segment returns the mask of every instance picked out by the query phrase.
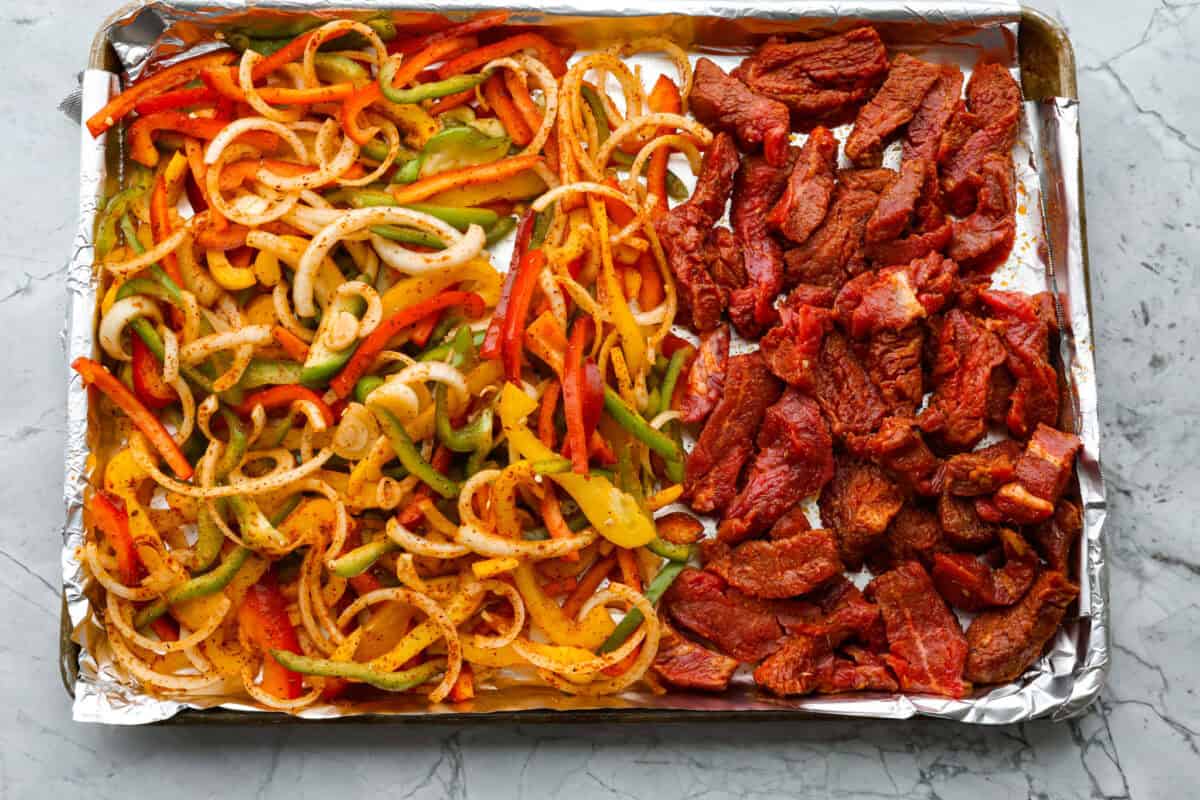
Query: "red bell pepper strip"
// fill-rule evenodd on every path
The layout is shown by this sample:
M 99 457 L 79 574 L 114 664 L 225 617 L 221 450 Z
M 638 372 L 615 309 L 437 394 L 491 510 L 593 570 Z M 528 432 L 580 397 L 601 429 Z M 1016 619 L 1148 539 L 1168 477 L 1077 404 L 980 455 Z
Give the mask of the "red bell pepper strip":
M 401 53 L 406 55 L 417 52 L 443 40 L 473 35 L 503 24 L 510 17 L 510 12 L 502 10 L 480 12 L 465 22 L 450 26 L 438 31 L 414 38 L 398 39 L 388 44 L 387 49 L 390 54 Z
M 287 329 L 277 325 L 272 328 L 272 335 L 277 344 L 286 351 L 289 357 L 302 364 L 307 360 L 309 353 L 309 346 L 304 341 Z
M 134 335 L 131 339 L 132 359 L 132 375 L 135 394 L 147 408 L 156 410 L 166 407 L 175 401 L 178 396 L 175 390 L 163 378 L 159 361 L 140 337 Z
M 229 120 L 200 117 L 192 117 L 177 111 L 164 111 L 140 117 L 129 126 L 129 152 L 132 159 L 146 166 L 155 167 L 160 157 L 153 143 L 153 134 L 159 131 L 168 130 L 205 140 L 210 140 L 229 124 Z M 238 141 L 265 151 L 273 151 L 278 145 L 278 136 L 267 131 L 249 131 L 238 137 Z
M 97 492 L 88 499 L 87 506 L 93 522 L 113 548 L 117 558 L 118 570 L 122 583 L 128 586 L 136 586 L 140 580 L 141 561 L 138 555 L 129 529 L 128 516 L 124 509 L 117 506 L 107 494 Z
M 318 408 L 327 426 L 332 427 L 335 422 L 335 415 L 333 411 L 315 391 L 297 384 L 286 384 L 269 387 L 247 395 L 235 410 L 242 418 L 249 418 L 255 407 L 261 405 L 267 411 L 288 407 L 294 402 L 299 400 L 311 402 Z
M 151 229 L 155 242 L 161 242 L 170 237 L 174 231 L 171 218 L 172 207 L 170 201 L 171 194 L 186 177 L 186 171 L 180 172 L 169 184 L 167 175 L 173 170 L 167 169 L 160 174 L 152 190 L 149 209 Z M 162 258 L 162 267 L 179 288 L 185 286 L 178 259 L 174 253 L 169 253 Z M 182 322 L 182 315 L 173 313 L 174 319 L 177 315 Z
M 282 667 L 270 654 L 269 650 L 281 650 L 301 654 L 297 634 L 287 615 L 286 601 L 278 586 L 273 571 L 268 571 L 257 583 L 250 588 L 238 612 L 238 621 L 243 633 L 263 651 L 262 690 L 282 699 L 294 699 L 300 696 L 302 689 L 302 675 Z
M 134 424 L 150 441 L 178 477 L 183 480 L 191 479 L 193 468 L 167 430 L 153 413 L 143 405 L 131 391 L 101 364 L 88 358 L 81 357 L 72 362 L 72 368 L 79 373 L 85 384 L 94 385 L 128 415 Z
M 533 134 L 505 86 L 504 77 L 496 72 L 482 84 L 481 90 L 487 104 L 495 114 L 514 143 L 521 148 L 528 145 L 532 139 Z
M 585 350 L 593 328 L 591 318 L 585 316 L 577 318 L 572 327 L 564 360 L 563 389 L 564 411 L 573 468 L 576 473 L 585 474 L 588 470 L 588 435 L 585 429 L 583 411 Z
M 131 112 L 143 98 L 154 96 L 187 83 L 196 77 L 207 67 L 229 65 L 236 57 L 232 51 L 226 50 L 200 56 L 175 64 L 149 77 L 139 81 L 117 96 L 87 120 L 87 126 L 93 137 L 98 137 Z
M 457 108 L 474 100 L 476 96 L 476 92 L 475 87 L 458 93 L 447 95 L 433 102 L 427 109 L 430 114 L 435 117 L 454 108 Z
M 207 86 L 197 87 L 179 89 L 143 99 L 136 104 L 135 110 L 140 116 L 163 111 L 181 109 L 199 105 L 215 104 L 218 94 Z
M 519 265 L 528 248 L 537 216 L 532 210 L 527 210 L 518 225 L 511 261 L 503 283 L 499 300 L 479 350 L 480 357 L 486 359 L 496 359 L 500 357 L 504 323 Z
M 424 348 L 442 316 L 443 311 L 436 311 L 428 315 L 414 326 L 411 336 L 411 340 L 417 347 Z
M 179 630 L 177 624 L 165 615 L 157 618 L 150 623 L 150 627 L 162 642 L 169 642 L 178 641 L 179 637 Z
M 449 702 L 454 703 L 466 702 L 473 699 L 475 695 L 473 676 L 473 672 L 469 664 L 463 664 L 459 675 L 449 694 L 448 698 Z
M 526 253 L 519 264 L 505 316 L 501 347 L 506 379 L 515 382 L 520 382 L 525 323 L 539 276 L 546 263 L 545 251 L 538 249 Z
M 468 72 L 482 66 L 495 59 L 509 56 L 523 50 L 534 50 L 556 78 L 566 73 L 566 62 L 559 48 L 537 33 L 522 33 L 477 49 L 446 62 L 438 70 L 439 78 L 443 79 Z
M 366 374 L 377 356 L 386 346 L 388 341 L 404 329 L 419 322 L 427 316 L 450 306 L 462 305 L 467 316 L 473 319 L 481 316 L 486 306 L 483 300 L 477 293 L 461 291 L 445 292 L 401 310 L 384 320 L 364 339 L 360 342 L 354 354 L 344 368 L 330 383 L 331 389 L 341 398 L 350 394 L 359 378 Z
M 556 440 L 557 436 L 554 424 L 554 414 L 557 407 L 560 393 L 560 386 L 557 380 L 552 380 L 546 387 L 542 397 L 537 426 L 538 437 L 542 444 L 551 449 L 556 449 Z

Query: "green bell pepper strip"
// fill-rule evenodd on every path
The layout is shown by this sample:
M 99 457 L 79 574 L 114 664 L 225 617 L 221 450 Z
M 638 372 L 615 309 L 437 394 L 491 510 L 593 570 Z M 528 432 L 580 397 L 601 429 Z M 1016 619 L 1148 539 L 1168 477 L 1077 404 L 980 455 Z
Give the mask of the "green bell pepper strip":
M 448 386 L 440 383 L 435 389 L 435 429 L 438 439 L 451 450 L 462 453 L 473 453 L 485 448 L 490 449 L 493 425 L 493 413 L 491 407 L 483 409 L 475 420 L 456 431 L 452 426 L 448 409 Z M 468 327 L 461 326 L 450 345 L 450 365 L 464 369 L 474 364 L 476 356 L 472 333 Z
M 637 439 L 668 461 L 682 459 L 682 453 L 671 438 L 650 426 L 648 422 L 626 404 L 611 387 L 606 386 L 604 394 L 604 409 L 611 417 Z
M 361 65 L 347 57 L 331 53 L 317 53 L 314 58 L 314 65 L 318 78 L 322 81 L 328 83 L 350 83 L 360 86 L 370 82 L 371 78 L 370 73 Z
M 300 375 L 300 384 L 311 387 L 323 387 L 349 361 L 357 347 L 356 342 L 341 350 L 331 350 L 325 344 L 325 335 L 328 325 L 332 323 L 338 313 L 347 312 L 358 318 L 366 311 L 366 302 L 356 294 L 336 299 L 322 318 Z
M 195 561 L 192 572 L 201 572 L 209 568 L 219 555 L 224 542 L 224 534 L 211 517 L 211 513 L 206 504 L 201 506 L 197 519 L 198 538 L 193 552 Z M 221 481 L 241 461 L 248 447 L 248 437 L 244 428 L 234 415 L 223 407 L 220 411 L 229 428 L 229 441 L 224 452 L 214 468 L 214 481 Z
M 536 214 L 527 250 L 533 250 L 539 248 L 543 244 L 548 233 L 554 218 L 554 205 Z
M 417 361 L 441 361 L 449 357 L 453 349 L 452 343 L 446 343 L 430 348 L 417 355 Z M 477 331 L 472 334 L 472 344 L 474 348 L 478 348 L 483 342 L 486 335 L 486 331 Z
M 250 552 L 247 548 L 239 546 L 231 550 L 218 566 L 211 571 L 193 578 L 172 588 L 162 597 L 139 611 L 133 622 L 135 628 L 143 628 L 161 616 L 173 605 L 213 594 L 223 590 L 231 581 L 247 560 Z
M 643 621 L 644 617 L 639 609 L 635 608 L 629 611 L 605 641 L 600 646 L 599 653 L 604 654 L 614 650 L 624 643 Z M 671 561 L 664 566 L 650 583 L 644 594 L 647 600 L 653 605 L 657 602 L 686 566 L 683 562 Z
M 405 244 L 412 244 L 426 247 L 437 250 L 443 250 L 446 246 L 439 238 L 428 232 L 399 227 L 391 225 L 380 225 L 369 228 L 371 232 L 387 239 Z
M 146 188 L 130 186 L 115 193 L 107 202 L 103 213 L 97 223 L 95 237 L 95 254 L 97 258 L 102 259 L 106 257 L 116 245 L 118 222 L 126 213 L 131 203 L 144 194 Z
M 486 230 L 498 222 L 499 216 L 496 212 L 485 208 L 457 207 L 422 203 L 410 203 L 401 207 L 432 216 L 449 224 L 461 231 L 465 231 L 472 223 L 478 225 Z M 331 202 L 345 202 L 357 208 L 384 206 L 394 207 L 399 205 L 391 195 L 386 192 L 367 189 L 340 189 L 324 197 Z
M 428 485 L 441 496 L 447 499 L 456 497 L 460 490 L 459 484 L 442 474 L 426 461 L 400 422 L 390 411 L 376 404 L 368 406 L 380 421 L 382 427 L 402 465 L 413 475 Z
M 645 547 L 656 555 L 674 562 L 687 562 L 695 552 L 695 547 L 691 545 L 671 543 L 657 536 Z
M 668 196 L 672 199 L 681 200 L 689 197 L 690 191 L 681 178 L 668 168 L 665 179 Z M 622 167 L 632 167 L 635 157 L 620 150 L 614 150 L 612 160 Z
M 398 104 L 414 104 L 431 99 L 435 99 L 462 92 L 476 87 L 489 77 L 491 73 L 467 74 L 459 75 L 438 81 L 420 84 L 412 88 L 405 89 L 394 87 L 396 73 L 401 63 L 395 59 L 389 59 L 384 65 L 379 74 L 379 86 L 382 94 L 388 101 Z
M 248 443 L 248 436 L 246 431 L 237 416 L 222 406 L 221 413 L 229 429 L 229 441 L 224 452 L 215 467 L 215 479 L 220 480 L 227 476 L 241 461 L 247 451 Z
M 238 521 L 239 530 L 244 541 L 254 546 L 281 546 L 286 545 L 286 539 L 276 528 L 259 508 L 255 501 L 247 499 L 239 495 L 235 495 L 228 498 L 229 503 Z
M 407 691 L 430 681 L 444 668 L 436 663 L 426 663 L 410 669 L 397 672 L 385 672 L 373 669 L 366 664 L 352 661 L 339 661 L 305 656 L 282 650 L 270 650 L 271 655 L 286 669 L 303 674 L 344 679 L 368 684 L 384 691 L 397 692 Z
M 148 278 L 139 277 L 124 282 L 119 288 L 115 296 L 115 300 L 121 300 L 138 295 L 143 295 L 175 305 L 179 305 L 179 298 L 174 296 L 162 283 Z
M 671 356 L 661 388 L 656 415 L 670 410 L 671 404 L 676 386 L 684 365 L 694 349 L 685 347 L 675 351 Z
M 485 239 L 485 246 L 490 247 L 502 240 L 515 230 L 517 226 L 517 217 L 513 216 L 501 217 L 486 234 Z
M 348 579 L 361 574 L 367 570 L 382 556 L 397 549 L 398 545 L 386 536 L 356 548 L 335 559 L 331 564 L 331 571 L 339 577 Z
M 409 184 L 414 182 L 419 178 L 421 163 L 421 157 L 418 155 L 400 165 L 393 175 L 391 181 L 393 183 Z
M 418 177 L 427 177 L 434 174 L 497 161 L 508 155 L 512 144 L 509 136 L 491 136 L 471 126 L 445 128 L 431 137 L 425 144 L 417 160 L 419 164 L 414 171 L 407 163 L 394 180 L 410 182 Z
M 259 438 L 259 442 L 266 447 L 277 447 L 281 445 L 293 426 L 293 415 L 286 415 L 274 423 L 268 423 Z
M 382 378 L 377 376 L 370 375 L 362 378 L 355 384 L 354 395 L 356 401 L 362 404 L 366 404 L 366 400 L 370 393 L 381 386 L 386 381 Z
M 251 389 L 269 385 L 285 385 L 296 384 L 300 382 L 303 369 L 302 365 L 292 361 L 267 360 L 253 359 L 244 372 L 238 384 L 242 389 Z

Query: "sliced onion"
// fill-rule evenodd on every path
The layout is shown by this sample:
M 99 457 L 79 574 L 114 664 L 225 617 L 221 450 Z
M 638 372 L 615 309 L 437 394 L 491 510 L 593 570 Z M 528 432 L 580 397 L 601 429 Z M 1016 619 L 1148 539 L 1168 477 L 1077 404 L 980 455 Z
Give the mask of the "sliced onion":
M 255 671 L 248 666 L 243 666 L 241 672 L 243 687 L 250 696 L 259 703 L 271 709 L 291 712 L 307 707 L 320 698 L 322 691 L 322 687 L 314 687 L 307 693 L 298 698 L 292 699 L 279 698 L 263 689 L 257 684 Z
M 614 151 L 627 136 L 648 127 L 664 127 L 681 129 L 689 133 L 704 145 L 711 143 L 713 135 L 707 128 L 690 118 L 671 113 L 655 112 L 627 119 L 613 132 L 601 147 L 596 160 L 597 167 L 605 168 Z
M 386 47 L 376 32 L 366 24 L 352 20 L 340 19 L 326 23 L 312 32 L 306 46 L 302 63 L 302 76 L 305 87 L 317 87 L 319 82 L 315 67 L 315 58 L 318 48 L 329 39 L 352 30 L 362 34 L 374 51 L 374 60 L 364 53 L 360 53 L 366 61 L 379 65 L 387 58 Z
M 272 296 L 275 313 L 280 322 L 287 330 L 309 344 L 315 339 L 315 331 L 302 325 L 291 309 L 288 294 L 287 286 L 281 281 L 273 289 Z
M 288 145 L 301 162 L 309 163 L 308 152 L 300 138 L 287 126 L 263 117 L 244 117 L 232 122 L 221 130 L 211 141 L 205 153 L 205 164 L 214 165 L 228 146 L 244 133 L 255 130 L 261 130 L 276 134 Z
M 238 83 L 244 94 L 247 102 L 258 113 L 271 120 L 281 123 L 293 122 L 301 119 L 305 110 L 301 107 L 282 109 L 276 108 L 262 99 L 254 85 L 253 67 L 264 58 L 252 48 L 248 48 L 243 52 L 238 71 Z
M 497 580 L 486 580 L 479 584 L 481 590 L 492 592 L 505 598 L 509 603 L 513 611 L 513 619 L 507 629 L 497 636 L 485 636 L 478 634 L 473 635 L 473 642 L 475 646 L 486 649 L 500 649 L 512 643 L 523 629 L 526 617 L 526 611 L 523 599 L 518 590 L 511 584 Z
M 204 336 L 180 348 L 180 357 L 183 363 L 190 365 L 203 361 L 215 353 L 245 345 L 256 346 L 266 345 L 272 341 L 271 327 L 267 325 L 246 325 L 239 329 L 220 332 Z
M 486 532 L 481 528 L 474 525 L 460 525 L 455 540 L 477 554 L 490 558 L 503 557 L 512 557 L 530 560 L 542 560 L 559 557 L 575 552 L 594 542 L 597 538 L 596 532 L 590 528 L 574 536 L 537 541 L 528 541 L 508 538 Z
M 131 651 L 118 632 L 106 624 L 105 629 L 115 658 L 129 673 L 143 683 L 171 690 L 182 691 L 196 691 L 209 688 L 223 679 L 218 675 L 202 675 L 192 676 L 168 675 L 157 671 Z
M 210 635 L 221 625 L 232 606 L 228 598 L 220 595 L 220 611 L 212 614 L 200 628 L 175 641 L 163 641 L 151 639 L 139 633 L 132 624 L 133 605 L 123 602 L 110 592 L 107 596 L 107 614 L 106 619 L 114 623 L 122 635 L 141 648 L 160 654 L 164 654 L 189 649 L 196 646 Z
M 348 405 L 339 422 L 334 434 L 331 446 L 337 456 L 348 460 L 355 461 L 365 458 L 380 435 L 379 425 L 373 414 L 362 404 L 355 402 Z
M 129 361 L 132 357 L 125 349 L 122 342 L 122 335 L 125 328 L 132 319 L 140 317 L 149 318 L 161 323 L 162 317 L 157 302 L 144 295 L 134 295 L 115 302 L 104 316 L 99 327 L 99 338 L 101 346 L 110 357 L 122 361 Z
M 182 418 L 173 437 L 176 442 L 181 445 L 191 436 L 194 427 L 196 407 L 192 390 L 185 380 L 178 376 L 171 383 L 179 398 L 182 412 Z
M 135 602 L 143 602 L 159 598 L 169 587 L 175 578 L 166 570 L 156 571 L 142 581 L 141 585 L 136 587 L 125 586 L 102 565 L 99 549 L 95 542 L 89 542 L 84 546 L 84 556 L 93 577 L 110 593 Z
M 411 531 L 393 517 L 387 522 L 386 532 L 390 539 L 405 550 L 416 555 L 444 560 L 454 559 L 467 555 L 471 552 L 468 548 L 460 544 L 432 541 Z
M 293 191 L 305 189 L 314 189 L 330 182 L 344 173 L 354 164 L 358 157 L 359 147 L 352 138 L 346 135 L 336 157 L 326 165 L 322 165 L 316 170 L 305 174 L 292 176 L 281 176 L 264 167 L 259 169 L 256 176 L 259 181 L 278 190 L 285 191 Z M 318 149 L 327 130 L 338 130 L 336 121 L 329 118 L 318 136 Z
M 661 429 L 663 425 L 680 418 L 681 416 L 680 412 L 676 410 L 668 410 L 660 413 L 649 421 L 649 425 L 656 429 Z
M 530 205 L 535 212 L 541 212 L 564 196 L 578 192 L 603 195 L 623 203 L 636 213 L 639 209 L 637 204 L 628 196 L 613 187 L 600 183 L 585 181 L 579 181 L 559 186 L 541 195 Z
M 185 225 L 177 230 L 168 237 L 143 253 L 128 260 L 119 262 L 107 261 L 100 264 L 102 268 L 117 276 L 129 276 L 159 261 L 176 250 L 190 235 L 189 227 Z
M 424 253 L 411 250 L 396 242 L 373 233 L 369 237 L 374 248 L 383 262 L 398 271 L 413 275 L 444 269 L 462 264 L 478 255 L 485 244 L 486 235 L 480 226 L 472 224 L 464 234 L 443 250 L 431 253 Z

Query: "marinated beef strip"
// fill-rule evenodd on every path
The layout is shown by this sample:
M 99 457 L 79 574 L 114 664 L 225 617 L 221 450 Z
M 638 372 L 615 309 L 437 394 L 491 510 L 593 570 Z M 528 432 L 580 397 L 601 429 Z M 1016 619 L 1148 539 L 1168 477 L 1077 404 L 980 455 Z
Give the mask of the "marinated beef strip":
M 980 611 L 990 608 L 1014 605 L 1029 589 L 1038 574 L 1038 557 L 1032 546 L 1017 532 L 1006 528 L 1000 534 L 1004 563 L 1003 567 L 994 567 L 973 555 L 964 553 L 940 553 L 935 556 L 931 573 L 934 583 L 942 597 L 953 606 L 969 611 Z
M 881 160 L 883 147 L 890 136 L 909 122 L 941 74 L 940 67 L 900 52 L 892 62 L 887 77 L 877 93 L 859 110 L 854 127 L 846 142 L 845 151 L 848 159 L 861 166 L 877 166 Z
M 742 662 L 756 663 L 777 649 L 784 632 L 772 603 L 747 596 L 728 585 L 722 577 L 710 571 L 687 568 L 680 573 L 662 599 L 663 608 L 675 624 L 711 642 L 723 653 Z
M 931 162 L 913 159 L 902 162 L 898 178 L 880 197 L 878 204 L 867 222 L 865 229 L 865 241 L 869 246 L 891 241 L 901 237 L 909 225 L 926 184 L 927 170 L 935 168 Z
M 830 648 L 838 647 L 848 640 L 855 639 L 874 651 L 881 652 L 886 649 L 886 638 L 878 606 L 866 599 L 863 594 L 850 580 L 843 576 L 835 576 L 803 599 L 790 602 L 779 607 L 779 620 L 788 635 L 806 635 L 824 640 Z
M 731 139 L 726 134 L 718 134 L 706 152 L 696 188 L 688 202 L 679 205 L 655 219 L 655 228 L 678 286 L 682 306 L 690 316 L 693 327 L 699 331 L 710 331 L 718 325 L 726 303 L 725 294 L 712 277 L 708 267 L 713 256 L 710 251 L 715 224 L 722 217 L 738 161 L 738 155 Z
M 839 291 L 833 306 L 836 315 L 843 328 L 857 339 L 885 330 L 900 332 L 930 314 L 940 311 L 949 301 L 956 287 L 957 264 L 937 254 L 931 254 L 902 266 L 894 266 L 864 273 L 847 282 Z
M 903 504 L 904 499 L 899 487 L 876 465 L 842 457 L 838 462 L 832 479 L 821 493 L 819 504 L 823 524 L 837 533 L 841 559 L 849 569 L 857 569 L 861 567 L 866 556 L 882 543 L 888 526 Z
M 662 625 L 663 633 L 653 667 L 656 674 L 666 682 L 680 688 L 718 692 L 726 689 L 738 665 L 736 660 L 707 648 L 686 638 L 668 625 Z
M 761 157 L 751 155 L 744 158 L 735 178 L 730 214 L 730 220 L 738 248 L 741 252 L 747 284 L 730 292 L 730 317 L 737 331 L 745 338 L 758 338 L 766 327 L 775 321 L 776 314 L 772 304 L 782 285 L 783 252 L 779 243 L 768 230 L 767 213 L 777 202 L 787 183 L 789 173 L 786 165 L 774 166 Z
M 813 394 L 829 422 L 834 437 L 840 439 L 850 435 L 866 435 L 877 429 L 887 414 L 887 409 L 868 373 L 859 360 L 849 340 L 835 329 L 824 337 L 814 379 Z
M 839 174 L 839 181 L 823 224 L 800 246 L 789 250 L 784 255 L 784 283 L 789 286 L 802 283 L 839 288 L 850 278 L 864 271 L 867 266 L 864 239 L 866 223 L 878 204 L 880 194 L 890 186 L 896 175 L 893 171 L 882 169 L 842 170 Z
M 824 336 L 832 327 L 832 314 L 828 309 L 803 303 L 804 296 L 794 291 L 779 308 L 780 322 L 769 330 L 760 341 L 760 349 L 768 366 L 773 373 L 793 387 L 809 391 L 815 386 L 815 371 L 818 367 Z
M 800 505 L 796 505 L 777 520 L 768 532 L 768 537 L 773 540 L 784 539 L 812 530 L 811 524 L 806 515 L 804 508 Z
M 727 298 L 734 290 L 744 287 L 748 281 L 744 259 L 736 237 L 729 228 L 719 226 L 714 228 L 710 237 L 706 254 L 709 273 Z
M 767 223 L 797 245 L 805 242 L 824 219 L 835 189 L 838 151 L 838 142 L 827 128 L 819 126 L 812 130 L 795 160 L 783 194 L 767 216 Z
M 845 441 L 846 450 L 858 458 L 868 459 L 884 469 L 908 491 L 927 496 L 937 495 L 941 462 L 924 441 L 914 419 L 909 415 L 897 415 L 886 418 L 877 432 L 866 436 L 848 436 Z
M 1003 683 L 1015 680 L 1035 662 L 1058 629 L 1067 610 L 1078 594 L 1078 588 L 1061 571 L 1047 571 L 1042 573 L 1020 602 L 1008 608 L 984 612 L 973 620 L 967 631 L 968 655 L 965 670 L 966 679 L 979 683 Z
M 984 159 L 979 169 L 980 182 L 975 209 L 968 217 L 953 221 L 953 232 L 947 253 L 963 266 L 963 270 L 985 275 L 990 274 L 1007 260 L 1015 239 L 1015 196 L 1012 160 L 1009 154 L 990 153 Z
M 778 401 L 767 409 L 757 436 L 758 452 L 748 472 L 745 487 L 728 506 L 718 530 L 718 537 L 725 542 L 736 542 L 764 532 L 801 500 L 820 491 L 833 475 L 834 457 L 829 429 L 816 401 L 790 387 Z
M 974 496 L 991 494 L 1014 478 L 1015 464 L 1023 449 L 1019 442 L 1012 440 L 1005 440 L 969 453 L 954 455 L 945 462 L 940 478 L 941 487 L 950 494 L 960 496 Z
M 881 658 L 860 647 L 847 647 L 847 657 L 837 654 L 820 638 L 802 635 L 787 638 L 777 651 L 761 663 L 754 671 L 754 681 L 761 687 L 779 696 L 793 696 L 813 693 L 832 694 L 857 691 L 895 691 L 898 685 Z
M 1002 324 L 1002 337 L 1007 353 L 1006 367 L 1017 383 L 1011 393 L 1005 420 L 1010 432 L 1018 438 L 1026 439 L 1038 424 L 1055 426 L 1059 415 L 1059 385 L 1057 373 L 1049 359 L 1050 331 L 1056 324 L 1053 310 L 1042 298 L 1049 299 L 1049 295 L 1031 295 L 1017 292 L 986 290 L 979 293 L 980 300 L 990 311 L 993 318 Z
M 1030 524 L 1049 519 L 1070 478 L 1076 454 L 1081 446 L 1081 440 L 1075 435 L 1039 424 L 1016 463 L 1013 480 L 1000 488 L 991 499 L 995 507 L 1007 520 L 1019 524 Z
M 975 504 L 970 498 L 959 497 L 946 493 L 939 498 L 938 509 L 939 522 L 946 540 L 955 548 L 975 552 L 986 550 L 995 543 L 1001 530 L 999 526 L 980 517 Z
M 976 445 L 986 432 L 988 392 L 992 371 L 1005 361 L 1005 350 L 998 338 L 975 316 L 955 308 L 946 313 L 939 327 L 931 376 L 934 392 L 929 404 L 918 418 L 924 431 L 935 435 L 944 448 L 952 450 L 968 450 Z
M 912 416 L 920 404 L 924 391 L 922 368 L 922 357 L 925 339 L 925 331 L 921 326 L 915 325 L 898 332 L 882 331 L 874 335 L 864 344 L 858 347 L 861 360 L 889 412 L 897 415 Z
M 954 65 L 941 65 L 937 79 L 926 94 L 908 124 L 903 145 L 903 161 L 936 161 L 943 136 L 954 115 L 962 106 L 962 90 L 964 78 L 961 69 Z
M 701 57 L 695 65 L 689 105 L 696 118 L 707 126 L 733 134 L 747 151 L 755 151 L 761 147 L 767 162 L 780 167 L 786 162 L 790 129 L 788 108 L 781 103 L 757 93 L 736 77 L 731 77 L 712 61 Z
M 767 368 L 760 353 L 751 353 L 729 357 L 723 394 L 709 418 L 687 460 L 685 472 L 685 495 L 694 509 L 705 514 L 724 509 L 737 493 L 738 478 L 743 466 L 753 453 L 755 436 L 769 406 L 777 400 L 781 392 L 781 386 Z
M 1083 528 L 1083 517 L 1081 508 L 1076 504 L 1067 500 L 1061 500 L 1056 507 L 1054 516 L 1030 529 L 1030 535 L 1040 553 L 1051 569 L 1070 574 L 1071 550 L 1081 537 Z
M 881 547 L 867 559 L 872 572 L 882 573 L 906 561 L 918 561 L 928 568 L 933 568 L 935 555 L 949 552 L 949 547 L 943 536 L 936 514 L 922 507 L 906 502 L 893 519 L 886 532 L 886 537 Z
M 851 118 L 857 108 L 883 80 L 888 69 L 886 49 L 877 32 L 872 27 L 861 27 L 842 34 L 809 41 L 785 42 L 772 41 L 763 45 L 733 71 L 733 75 L 761 94 L 784 103 L 792 111 L 792 121 L 802 130 L 818 123 L 836 124 Z
M 918 562 L 908 561 L 877 577 L 868 585 L 866 595 L 878 602 L 886 629 L 890 652 L 883 658 L 897 676 L 901 690 L 908 692 L 923 692 L 954 697 L 963 697 L 969 688 L 962 678 L 968 650 L 967 641 L 956 619 L 937 592 L 926 570 Z
M 685 423 L 694 424 L 704 421 L 715 407 L 723 394 L 730 341 L 729 327 L 723 325 L 702 335 L 697 354 L 688 371 L 680 404 L 681 418 Z
M 1021 95 L 1020 89 L 1005 68 L 996 63 L 977 65 L 966 87 L 966 108 L 958 110 L 942 138 L 938 157 L 943 190 L 950 209 L 959 216 L 967 216 L 974 208 L 977 194 L 984 181 L 982 168 L 988 155 L 999 155 L 1011 161 L 1011 151 L 1015 141 L 1020 113 Z
M 746 541 L 733 548 L 719 541 L 707 546 L 705 568 L 721 576 L 731 586 L 746 594 L 757 597 L 779 599 L 798 596 L 812 591 L 834 576 L 842 573 L 843 566 L 838 554 L 837 540 L 831 531 L 811 530 L 782 539 Z

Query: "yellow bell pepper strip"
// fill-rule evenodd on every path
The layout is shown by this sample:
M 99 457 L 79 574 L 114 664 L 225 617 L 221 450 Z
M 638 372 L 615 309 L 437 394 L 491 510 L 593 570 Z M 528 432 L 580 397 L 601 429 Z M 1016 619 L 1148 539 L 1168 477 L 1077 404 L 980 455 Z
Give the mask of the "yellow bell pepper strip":
M 229 291 L 237 291 L 255 286 L 258 280 L 253 267 L 237 267 L 230 263 L 223 250 L 207 250 L 206 257 L 209 271 L 215 281 L 223 288 Z
M 431 681 L 444 667 L 436 663 L 427 663 L 401 672 L 384 672 L 372 669 L 368 665 L 350 661 L 336 661 L 299 655 L 283 650 L 271 650 L 271 654 L 282 666 L 296 673 L 349 680 L 368 684 L 382 690 L 393 692 L 406 691 Z
M 644 545 L 655 538 L 654 525 L 642 511 L 633 497 L 619 490 L 607 479 L 592 472 L 584 476 L 571 472 L 547 476 L 569 494 L 598 532 L 616 545 L 631 548 Z M 506 384 L 501 391 L 498 408 L 504 432 L 511 446 L 524 458 L 534 462 L 557 458 L 557 454 L 541 442 L 525 424 L 524 419 L 537 408 L 537 403 L 513 384 Z
M 604 295 L 611 321 L 621 337 L 622 348 L 628 368 L 636 373 L 643 368 L 646 351 L 646 338 L 631 311 L 614 268 L 606 207 L 602 199 L 589 194 L 588 202 L 600 247 L 601 261 L 601 273 L 598 279 L 603 281 Z
M 141 99 L 159 94 L 187 83 L 197 77 L 205 68 L 230 64 L 236 55 L 228 50 L 199 56 L 173 65 L 147 78 L 140 80 L 118 95 L 87 120 L 86 124 L 93 137 L 98 137 L 131 112 Z
M 385 654 L 374 659 L 368 664 L 369 668 L 382 672 L 389 673 L 394 671 L 442 637 L 441 629 L 432 621 L 426 620 L 411 631 L 393 648 Z M 477 610 L 479 597 L 458 592 L 444 606 L 447 615 L 454 625 L 461 625 Z
M 101 363 L 80 356 L 72 364 L 72 368 L 79 373 L 85 384 L 94 385 L 128 415 L 133 423 L 150 441 L 180 480 L 189 480 L 195 471 L 160 420 L 144 406 L 122 382 L 111 374 Z
M 514 570 L 520 563 L 518 559 L 511 557 L 498 557 L 473 562 L 471 568 L 475 577 L 481 580 L 493 577 Z
M 542 590 L 532 564 L 524 562 L 512 572 L 514 582 L 525 603 L 527 614 L 536 626 L 546 634 L 554 644 L 583 648 L 590 651 L 601 645 L 610 635 L 615 626 L 604 607 L 596 607 L 581 619 L 574 619 L 566 614 L 560 606 Z
M 536 171 L 524 171 L 501 180 L 458 186 L 442 190 L 428 198 L 428 202 L 444 206 L 476 207 L 498 202 L 513 202 L 530 199 L 546 191 L 547 185 Z
M 642 622 L 644 618 L 640 610 L 635 608 L 630 610 L 600 647 L 598 652 L 602 654 L 610 652 L 623 644 Z M 664 566 L 651 582 L 644 594 L 651 604 L 655 604 L 670 586 L 685 567 L 685 563 L 677 561 L 671 561 Z

